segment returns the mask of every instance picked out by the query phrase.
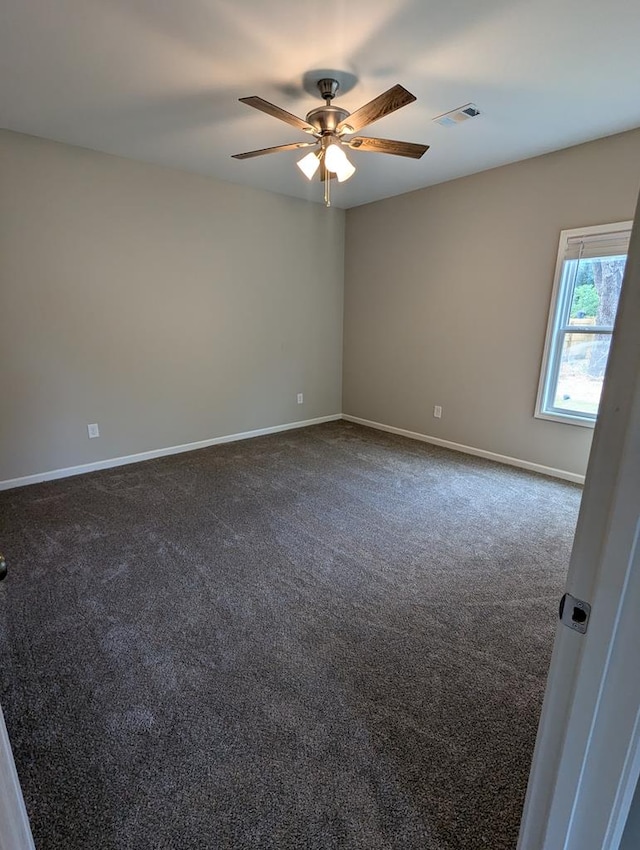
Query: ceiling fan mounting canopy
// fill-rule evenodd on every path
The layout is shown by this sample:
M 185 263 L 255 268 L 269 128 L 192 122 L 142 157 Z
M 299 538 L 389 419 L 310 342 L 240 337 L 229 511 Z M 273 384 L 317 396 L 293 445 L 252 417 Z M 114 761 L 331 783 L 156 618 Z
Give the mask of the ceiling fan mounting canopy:
M 339 88 L 339 82 L 333 78 L 323 78 L 317 81 L 317 86 L 321 96 L 329 102 L 335 97 Z

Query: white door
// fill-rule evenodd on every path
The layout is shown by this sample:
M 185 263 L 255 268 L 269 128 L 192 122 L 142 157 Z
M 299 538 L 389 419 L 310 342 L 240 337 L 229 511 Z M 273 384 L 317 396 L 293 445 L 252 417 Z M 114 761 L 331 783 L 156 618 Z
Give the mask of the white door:
M 0 707 L 0 850 L 34 850 L 34 845 L 20 787 L 17 776 L 2 712 Z
M 618 850 L 640 771 L 640 549 L 640 208 L 638 204 L 601 406 L 593 443 L 566 587 L 567 592 L 593 606 L 586 634 L 558 625 L 517 850 Z

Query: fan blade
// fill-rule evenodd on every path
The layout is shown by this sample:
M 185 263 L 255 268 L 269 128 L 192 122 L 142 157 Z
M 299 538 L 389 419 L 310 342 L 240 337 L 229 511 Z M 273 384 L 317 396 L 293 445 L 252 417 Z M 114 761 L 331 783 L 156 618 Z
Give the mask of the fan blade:
M 305 132 L 313 133 L 316 130 L 311 125 L 296 116 L 277 106 L 257 96 L 250 96 L 252 97 L 240 98 L 240 102 L 244 103 L 266 113 L 287 123 Z
M 376 138 L 364 137 L 354 137 L 346 143 L 351 149 L 372 152 L 376 152 L 396 155 L 416 159 L 421 158 L 425 152 L 429 149 L 428 145 L 407 142 Z
M 416 97 L 398 84 L 358 109 L 337 125 L 337 132 L 341 131 L 348 127 L 347 132 L 355 132 L 379 119 L 416 100 Z
M 232 155 L 232 157 L 241 160 L 278 152 L 305 148 L 314 146 L 318 143 L 314 141 L 315 142 L 303 142 L 293 143 L 256 150 Z

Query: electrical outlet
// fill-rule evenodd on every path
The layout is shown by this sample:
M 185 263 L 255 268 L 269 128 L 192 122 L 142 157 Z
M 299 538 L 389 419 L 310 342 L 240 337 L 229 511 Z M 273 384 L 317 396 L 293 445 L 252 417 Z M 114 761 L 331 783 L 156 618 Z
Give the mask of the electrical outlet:
M 304 399 L 303 397 L 303 393 L 298 393 L 297 396 L 297 404 L 303 404 Z
M 433 416 L 436 418 L 441 418 L 442 416 L 442 406 L 438 405 L 435 405 L 434 408 Z
M 97 423 L 87 425 L 88 435 L 90 439 L 94 438 L 98 438 L 100 435 L 99 431 L 99 427 Z

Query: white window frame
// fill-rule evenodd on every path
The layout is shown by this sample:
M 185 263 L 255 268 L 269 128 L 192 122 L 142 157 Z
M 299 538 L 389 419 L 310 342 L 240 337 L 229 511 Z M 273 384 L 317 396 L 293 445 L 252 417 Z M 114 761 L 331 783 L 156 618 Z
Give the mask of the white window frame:
M 571 229 L 561 231 L 553 284 L 538 390 L 534 415 L 536 418 L 591 428 L 595 426 L 597 415 L 586 413 L 582 414 L 550 409 L 548 401 L 551 387 L 555 388 L 560 367 L 562 332 L 561 318 L 566 312 L 566 300 L 573 295 L 571 287 L 564 285 L 563 274 L 569 240 L 582 237 L 586 239 L 590 237 L 631 230 L 633 221 L 624 221 L 608 224 Z M 577 326 L 571 330 L 577 333 L 612 333 L 611 329 L 597 326 L 586 326 L 584 330 Z

